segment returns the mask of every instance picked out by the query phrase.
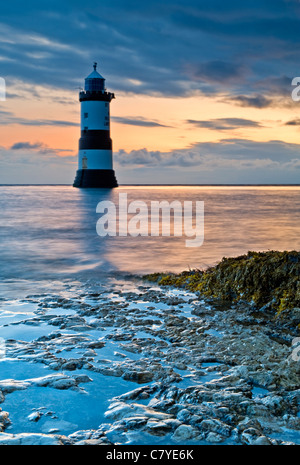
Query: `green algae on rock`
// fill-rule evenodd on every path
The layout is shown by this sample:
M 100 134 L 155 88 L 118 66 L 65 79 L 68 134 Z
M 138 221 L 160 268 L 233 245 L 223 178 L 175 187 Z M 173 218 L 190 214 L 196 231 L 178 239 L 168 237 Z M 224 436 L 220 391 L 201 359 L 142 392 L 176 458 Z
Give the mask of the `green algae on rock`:
M 257 309 L 267 305 L 275 311 L 277 316 L 287 310 L 300 306 L 300 251 L 286 251 L 280 252 L 276 251 L 258 252 L 249 251 L 246 255 L 230 258 L 224 258 L 217 265 L 206 270 L 197 270 L 184 271 L 178 274 L 156 273 L 145 275 L 144 279 L 155 282 L 163 286 L 172 286 L 184 288 L 199 293 L 205 297 L 211 297 L 232 302 L 245 301 L 253 304 Z

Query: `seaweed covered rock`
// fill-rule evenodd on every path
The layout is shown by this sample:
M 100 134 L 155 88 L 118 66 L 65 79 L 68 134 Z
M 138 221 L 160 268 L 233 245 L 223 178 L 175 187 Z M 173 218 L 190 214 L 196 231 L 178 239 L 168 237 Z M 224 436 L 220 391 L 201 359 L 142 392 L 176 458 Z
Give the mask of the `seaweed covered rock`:
M 232 302 L 245 301 L 260 309 L 264 307 L 265 310 L 276 311 L 276 317 L 287 319 L 292 315 L 294 324 L 299 327 L 300 321 L 299 314 L 300 300 L 300 251 L 269 251 L 267 252 L 250 252 L 241 256 L 230 258 L 224 258 L 217 265 L 206 270 L 197 270 L 185 271 L 179 274 L 164 274 L 156 273 L 143 277 L 148 280 L 157 282 L 159 285 L 181 287 L 198 292 L 204 297 L 210 297 Z

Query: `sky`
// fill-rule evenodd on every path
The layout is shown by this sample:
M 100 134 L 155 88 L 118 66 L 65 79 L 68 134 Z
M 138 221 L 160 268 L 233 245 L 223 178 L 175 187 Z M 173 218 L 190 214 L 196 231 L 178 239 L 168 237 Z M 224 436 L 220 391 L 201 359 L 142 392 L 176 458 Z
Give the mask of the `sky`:
M 72 184 L 77 168 L 78 141 L 80 134 L 80 107 L 78 93 L 96 60 L 100 74 L 105 77 L 107 90 L 115 93 L 116 99 L 111 102 L 111 136 L 113 141 L 114 167 L 119 184 L 299 184 L 300 178 L 300 101 L 292 99 L 292 80 L 300 75 L 300 2 L 296 0 L 174 0 L 140 2 L 136 0 L 84 1 L 33 0 L 28 2 L 12 0 L 1 4 L 0 27 L 0 77 L 5 80 L 6 99 L 0 102 L 0 184 Z

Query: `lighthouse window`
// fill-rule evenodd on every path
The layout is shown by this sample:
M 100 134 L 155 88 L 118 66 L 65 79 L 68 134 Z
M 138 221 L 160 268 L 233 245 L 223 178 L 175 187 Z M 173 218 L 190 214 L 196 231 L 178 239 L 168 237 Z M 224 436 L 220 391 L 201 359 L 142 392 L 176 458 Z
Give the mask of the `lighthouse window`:
M 88 113 L 84 113 L 84 118 L 88 118 Z

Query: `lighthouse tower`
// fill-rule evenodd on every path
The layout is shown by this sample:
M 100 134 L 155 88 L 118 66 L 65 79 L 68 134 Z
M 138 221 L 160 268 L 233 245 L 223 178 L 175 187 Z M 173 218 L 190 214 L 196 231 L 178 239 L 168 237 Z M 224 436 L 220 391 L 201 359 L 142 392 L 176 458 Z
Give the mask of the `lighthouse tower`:
M 73 186 L 83 188 L 112 188 L 118 186 L 113 168 L 112 153 L 112 141 L 110 137 L 110 114 L 109 105 L 112 99 L 115 98 L 114 94 L 106 91 L 105 86 L 105 80 L 97 71 L 97 63 L 94 63 L 94 70 L 85 80 L 85 89 L 79 92 L 79 100 L 81 103 L 81 136 L 79 140 L 78 168 Z

